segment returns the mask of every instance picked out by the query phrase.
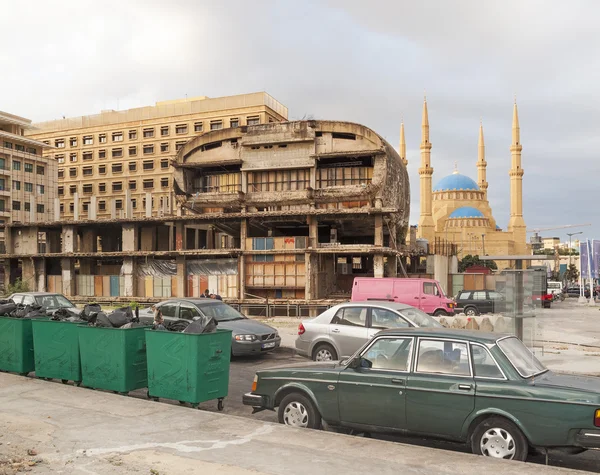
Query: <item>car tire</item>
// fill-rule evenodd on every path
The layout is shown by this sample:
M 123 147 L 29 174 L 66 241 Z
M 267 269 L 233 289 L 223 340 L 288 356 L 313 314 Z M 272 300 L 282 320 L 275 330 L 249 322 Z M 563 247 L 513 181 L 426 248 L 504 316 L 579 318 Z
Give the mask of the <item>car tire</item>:
M 472 434 L 471 439 L 471 449 L 474 454 L 498 458 L 521 461 L 526 461 L 529 451 L 529 445 L 527 439 L 518 427 L 510 421 L 502 417 L 489 417 L 478 424 Z
M 333 346 L 327 343 L 322 343 L 317 345 L 313 351 L 312 356 L 313 361 L 337 361 L 338 357 L 337 353 Z
M 294 392 L 285 396 L 279 404 L 278 413 L 278 419 L 281 424 L 287 425 L 292 427 L 301 428 L 320 429 L 322 423 L 320 414 L 311 400 L 306 396 L 299 392 Z
M 448 316 L 448 313 L 446 311 L 439 309 L 434 312 L 433 316 L 437 317 Z
M 468 316 L 478 316 L 479 314 L 479 313 L 476 307 L 474 307 L 470 306 L 470 307 L 465 308 L 464 313 Z

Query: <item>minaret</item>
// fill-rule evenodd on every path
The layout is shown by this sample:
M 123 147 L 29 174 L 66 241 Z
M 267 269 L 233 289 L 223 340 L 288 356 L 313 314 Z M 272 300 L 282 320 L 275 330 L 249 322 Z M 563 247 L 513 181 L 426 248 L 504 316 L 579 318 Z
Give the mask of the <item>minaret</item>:
M 434 224 L 432 216 L 432 175 L 434 170 L 430 165 L 430 153 L 432 146 L 429 139 L 429 126 L 427 104 L 425 97 L 423 105 L 422 126 L 422 141 L 420 146 L 421 154 L 421 167 L 419 168 L 420 182 L 420 216 L 418 230 L 419 237 L 427 239 L 431 243 L 434 237 Z
M 399 153 L 401 160 L 405 167 L 407 167 L 408 163 L 407 159 L 406 158 L 406 150 L 405 137 L 404 124 L 402 120 L 400 130 L 400 136 Z
M 510 147 L 511 155 L 511 168 L 509 172 L 510 180 L 510 197 L 511 201 L 510 216 L 508 227 L 508 231 L 513 233 L 515 245 L 515 253 L 525 253 L 526 249 L 526 226 L 523 217 L 522 194 L 522 179 L 524 172 L 521 165 L 521 156 L 522 146 L 520 140 L 520 130 L 518 116 L 517 104 L 515 99 L 513 111 L 512 134 L 512 143 Z
M 485 200 L 487 196 L 488 183 L 486 180 L 486 171 L 487 163 L 485 160 L 485 148 L 484 141 L 483 128 L 482 123 L 480 123 L 478 145 L 478 160 L 477 164 L 478 174 L 478 186 L 484 193 Z

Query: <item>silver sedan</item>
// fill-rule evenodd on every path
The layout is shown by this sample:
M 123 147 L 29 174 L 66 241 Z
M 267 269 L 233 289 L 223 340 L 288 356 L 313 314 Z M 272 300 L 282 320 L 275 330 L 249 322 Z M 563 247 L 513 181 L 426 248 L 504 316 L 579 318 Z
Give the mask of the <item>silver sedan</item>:
M 420 310 L 405 304 L 385 301 L 369 301 L 367 302 L 350 302 L 337 305 L 327 310 L 315 318 L 303 321 L 299 326 L 298 335 L 295 346 L 298 354 L 311 358 L 316 361 L 327 361 L 347 358 L 355 353 L 360 347 L 382 329 L 397 328 L 422 327 L 442 327 L 439 323 L 430 316 Z

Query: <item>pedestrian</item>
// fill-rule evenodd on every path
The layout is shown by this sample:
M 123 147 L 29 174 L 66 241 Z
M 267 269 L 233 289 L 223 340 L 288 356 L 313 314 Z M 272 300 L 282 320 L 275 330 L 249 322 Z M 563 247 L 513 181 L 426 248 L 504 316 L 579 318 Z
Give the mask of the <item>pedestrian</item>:
M 156 309 L 155 312 L 154 320 L 152 328 L 155 330 L 166 330 L 166 328 L 164 325 L 164 318 L 160 309 Z
M 216 294 L 212 293 L 214 294 L 210 294 L 210 298 L 213 299 L 214 299 L 222 301 L 222 297 L 218 294 Z
M 201 297 L 206 298 L 210 298 L 210 294 L 211 295 L 208 289 L 206 289 L 202 295 L 201 293 Z

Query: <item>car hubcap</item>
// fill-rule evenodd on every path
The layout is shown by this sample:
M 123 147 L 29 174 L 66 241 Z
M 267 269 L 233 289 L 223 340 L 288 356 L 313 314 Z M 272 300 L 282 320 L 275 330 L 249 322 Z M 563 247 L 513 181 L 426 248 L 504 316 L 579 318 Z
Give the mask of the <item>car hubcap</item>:
M 295 401 L 291 402 L 285 407 L 283 419 L 285 424 L 290 426 L 304 428 L 308 427 L 308 421 L 309 417 L 306 408 L 300 403 Z
M 484 456 L 488 456 L 496 458 L 509 459 L 509 460 L 514 458 L 516 450 L 515 442 L 513 438 L 506 430 L 498 428 L 492 428 L 485 432 L 481 439 L 480 445 L 481 451 Z
M 475 312 L 473 310 L 469 310 L 465 313 L 470 316 L 476 315 L 475 314 Z
M 326 349 L 322 349 L 317 352 L 316 357 L 316 361 L 331 361 L 333 360 L 332 353 L 328 350 Z

